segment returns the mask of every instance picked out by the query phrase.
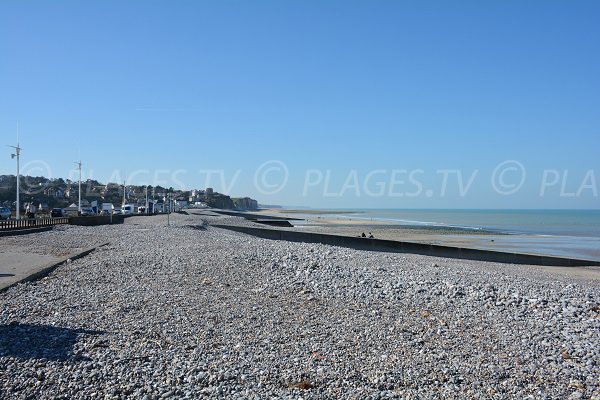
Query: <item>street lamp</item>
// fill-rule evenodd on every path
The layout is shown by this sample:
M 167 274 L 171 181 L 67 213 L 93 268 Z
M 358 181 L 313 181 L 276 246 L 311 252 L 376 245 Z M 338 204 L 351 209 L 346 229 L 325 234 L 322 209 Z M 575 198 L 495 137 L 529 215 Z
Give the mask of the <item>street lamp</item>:
M 123 186 L 123 195 L 122 208 L 124 211 L 124 209 L 126 202 L 126 181 L 124 181 Z
M 80 216 L 81 214 L 81 179 L 82 175 L 81 170 L 82 165 L 81 161 L 77 162 L 74 162 L 77 166 L 78 164 L 79 174 L 78 195 L 78 210 Z
M 19 143 L 17 143 L 17 146 L 7 146 L 15 149 L 15 154 L 11 154 L 12 159 L 16 158 L 17 162 L 17 173 L 16 194 L 16 219 L 20 219 L 20 162 L 19 164 L 20 156 L 20 151 L 23 150 L 19 147 Z

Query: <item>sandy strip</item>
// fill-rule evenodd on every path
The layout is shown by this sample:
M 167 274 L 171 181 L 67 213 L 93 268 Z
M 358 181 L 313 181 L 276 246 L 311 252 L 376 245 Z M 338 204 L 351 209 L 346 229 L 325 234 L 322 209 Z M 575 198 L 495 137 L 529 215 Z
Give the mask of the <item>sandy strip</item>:
M 309 232 L 324 233 L 358 237 L 365 233 L 366 237 L 371 234 L 377 239 L 394 240 L 460 247 L 474 248 L 499 251 L 534 253 L 596 260 L 600 260 L 600 248 L 594 248 L 592 243 L 585 245 L 575 242 L 569 243 L 558 237 L 544 237 L 533 235 L 510 235 L 459 229 L 450 227 L 410 226 L 392 223 L 385 221 L 333 217 L 327 214 L 343 213 L 339 211 L 319 210 L 300 210 L 270 209 L 259 212 L 270 216 L 304 218 L 304 221 L 294 221 L 295 229 Z

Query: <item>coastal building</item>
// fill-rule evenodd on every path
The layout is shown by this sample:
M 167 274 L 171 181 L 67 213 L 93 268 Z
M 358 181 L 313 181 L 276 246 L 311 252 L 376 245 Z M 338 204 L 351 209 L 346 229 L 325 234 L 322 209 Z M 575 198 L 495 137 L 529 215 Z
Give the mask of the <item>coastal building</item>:
M 62 189 L 55 187 L 47 187 L 49 188 L 44 189 L 43 194 L 46 196 L 58 199 L 60 198 L 64 198 L 65 194 L 65 193 Z
M 197 190 L 195 189 L 190 192 L 189 201 L 191 203 L 202 202 L 205 198 L 205 191 L 203 190 Z

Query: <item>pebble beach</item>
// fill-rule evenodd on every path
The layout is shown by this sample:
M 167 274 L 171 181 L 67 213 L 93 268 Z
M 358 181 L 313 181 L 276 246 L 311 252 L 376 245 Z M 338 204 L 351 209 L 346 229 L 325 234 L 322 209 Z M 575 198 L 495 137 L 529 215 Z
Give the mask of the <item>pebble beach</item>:
M 416 255 L 369 252 L 323 245 L 266 240 L 216 228 L 212 224 L 252 224 L 242 218 L 192 214 L 172 214 L 169 227 L 165 216 L 128 218 L 123 225 L 91 227 L 61 226 L 52 231 L 11 238 L 11 244 L 30 248 L 73 249 L 109 242 L 84 258 L 67 262 L 42 279 L 14 286 L 0 294 L 0 399 L 158 399 L 163 398 L 302 399 L 600 399 L 600 281 L 562 274 L 534 267 L 439 258 Z

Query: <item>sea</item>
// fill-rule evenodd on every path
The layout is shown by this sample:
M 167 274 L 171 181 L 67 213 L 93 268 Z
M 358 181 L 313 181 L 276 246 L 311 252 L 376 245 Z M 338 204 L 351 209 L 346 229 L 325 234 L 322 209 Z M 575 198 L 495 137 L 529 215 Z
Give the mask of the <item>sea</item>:
M 339 217 L 381 221 L 387 221 L 398 224 L 416 226 L 428 226 L 451 227 L 478 230 L 485 230 L 511 234 L 520 233 L 542 235 L 557 235 L 581 237 L 595 237 L 600 238 L 600 210 L 438 210 L 368 209 L 349 210 L 346 215 L 340 209 Z
M 463 236 L 472 232 L 477 248 L 496 249 L 581 258 L 600 261 L 600 210 L 485 210 L 395 209 L 355 209 L 353 210 L 337 210 L 331 217 L 388 222 L 392 225 L 399 225 L 436 228 L 445 227 L 464 230 Z M 482 239 L 480 232 L 495 234 L 493 244 L 488 238 Z

